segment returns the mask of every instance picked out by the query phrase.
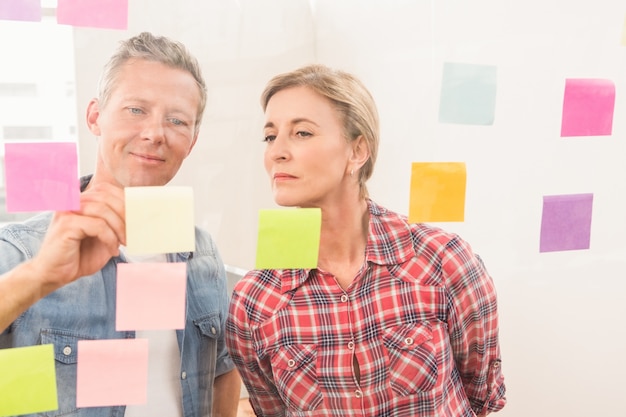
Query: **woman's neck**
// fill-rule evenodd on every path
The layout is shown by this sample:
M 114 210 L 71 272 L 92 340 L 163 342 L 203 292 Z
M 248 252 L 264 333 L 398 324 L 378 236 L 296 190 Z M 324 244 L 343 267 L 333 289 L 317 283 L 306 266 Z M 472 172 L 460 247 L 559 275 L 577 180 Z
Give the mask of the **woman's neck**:
M 363 264 L 367 242 L 369 219 L 368 203 L 362 199 L 354 204 L 328 209 L 322 209 L 322 221 L 318 267 L 324 271 L 333 274 L 344 289 L 350 284 Z

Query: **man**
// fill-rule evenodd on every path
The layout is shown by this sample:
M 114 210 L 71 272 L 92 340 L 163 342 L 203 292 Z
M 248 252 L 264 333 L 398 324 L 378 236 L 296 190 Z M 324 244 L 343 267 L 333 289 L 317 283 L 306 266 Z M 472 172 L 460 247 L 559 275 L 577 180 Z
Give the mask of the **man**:
M 149 410 L 141 406 L 95 407 L 76 409 L 76 353 L 78 340 L 131 338 L 139 335 L 115 330 L 116 267 L 117 263 L 139 261 L 125 256 L 124 186 L 163 186 L 173 178 L 195 144 L 206 101 L 205 85 L 197 61 L 181 43 L 147 33 L 142 33 L 123 42 L 104 68 L 99 87 L 99 95 L 88 104 L 87 121 L 90 131 L 99 138 L 95 174 L 81 179 L 80 210 L 40 214 L 22 223 L 4 227 L 0 235 L 0 349 L 50 343 L 54 344 L 59 408 L 53 415 L 100 416 L 127 415 L 158 415 L 194 417 L 209 415 L 235 417 L 241 382 L 223 343 L 228 301 L 225 272 L 218 251 L 208 234 L 196 228 L 196 250 L 192 253 L 158 254 L 150 260 L 187 263 L 186 329 L 169 332 L 150 333 L 150 376 L 154 375 L 152 367 L 165 364 L 158 369 L 167 378 L 149 379 L 149 386 L 158 386 L 156 393 L 147 399 L 156 401 Z

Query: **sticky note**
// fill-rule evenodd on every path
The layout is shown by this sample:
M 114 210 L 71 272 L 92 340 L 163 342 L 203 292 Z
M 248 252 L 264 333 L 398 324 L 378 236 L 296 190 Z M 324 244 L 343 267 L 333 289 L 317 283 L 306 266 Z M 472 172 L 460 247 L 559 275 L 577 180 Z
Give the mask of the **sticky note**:
M 611 135 L 615 100 L 615 86 L 612 81 L 604 79 L 566 79 L 562 114 L 561 137 L 582 136 L 592 136 Z
M 41 7 L 41 0 L 0 0 L 0 20 L 32 21 L 38 22 L 41 21 L 42 16 Z
M 193 191 L 191 187 L 183 186 L 149 186 L 145 187 L 125 187 L 126 236 L 127 240 L 126 248 L 129 254 L 136 255 L 160 253 L 191 252 L 195 250 L 195 237 L 193 199 Z
M 52 344 L 25 347 L 0 349 L 0 416 L 9 416 L 58 410 L 54 350 Z
M 15 142 L 5 144 L 6 208 L 8 212 L 20 212 L 54 210 L 75 210 L 80 208 L 80 184 L 77 165 L 77 150 L 76 143 L 70 142 Z
M 127 29 L 128 23 L 128 0 L 58 0 L 57 9 L 57 23 L 81 27 L 88 27 L 106 29 L 118 29 L 123 30 Z
M 540 239 L 540 252 L 563 251 L 572 250 L 589 249 L 590 245 L 591 221 L 592 216 L 593 194 L 574 194 L 570 195 L 562 195 L 544 196 Z
M 414 162 L 412 166 L 410 197 L 410 203 L 408 221 L 412 223 L 423 222 L 457 222 L 464 221 L 466 182 L 466 167 L 464 162 Z
M 131 330 L 148 330 L 183 329 L 185 322 L 186 270 L 186 263 L 169 263 L 148 262 L 144 263 L 118 263 L 117 268 L 116 330 L 120 331 Z
M 317 208 L 299 208 L 295 209 L 267 209 L 259 211 L 258 238 L 257 242 L 256 263 L 256 269 L 280 269 L 303 268 L 316 268 L 318 259 L 321 227 L 321 210 Z
M 94 407 L 139 404 L 147 403 L 148 361 L 148 339 L 139 339 L 82 340 L 78 341 L 77 366 L 77 396 L 76 401 L 77 407 Z
M 458 63 L 444 63 L 441 90 L 439 110 L 439 122 L 446 123 L 476 125 L 493 125 L 495 117 L 496 91 L 497 87 L 497 70 L 496 66 Z

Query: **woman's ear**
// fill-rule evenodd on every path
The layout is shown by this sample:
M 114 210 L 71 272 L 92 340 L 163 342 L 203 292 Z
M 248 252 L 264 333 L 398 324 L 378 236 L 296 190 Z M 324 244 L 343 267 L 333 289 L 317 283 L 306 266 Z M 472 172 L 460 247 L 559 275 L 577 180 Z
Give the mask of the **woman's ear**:
M 370 156 L 370 152 L 368 143 L 363 135 L 359 135 L 356 139 L 352 141 L 352 156 L 351 161 L 355 168 L 359 169 L 366 163 Z
M 99 126 L 98 121 L 100 114 L 99 101 L 94 97 L 89 103 L 87 108 L 86 115 L 86 119 L 89 130 L 96 136 L 101 136 L 101 131 Z

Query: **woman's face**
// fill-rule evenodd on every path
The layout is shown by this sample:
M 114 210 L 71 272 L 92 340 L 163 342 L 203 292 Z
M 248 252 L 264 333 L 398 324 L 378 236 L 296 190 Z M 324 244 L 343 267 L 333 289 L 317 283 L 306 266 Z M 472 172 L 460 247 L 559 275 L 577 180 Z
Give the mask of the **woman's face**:
M 281 90 L 270 98 L 265 113 L 264 139 L 267 144 L 264 157 L 264 164 L 271 181 L 275 202 L 282 206 L 311 207 L 320 207 L 331 204 L 338 204 L 348 187 L 358 187 L 355 177 L 350 176 L 352 151 L 352 147 L 345 137 L 341 116 L 335 109 L 329 100 L 307 87 L 299 86 Z

